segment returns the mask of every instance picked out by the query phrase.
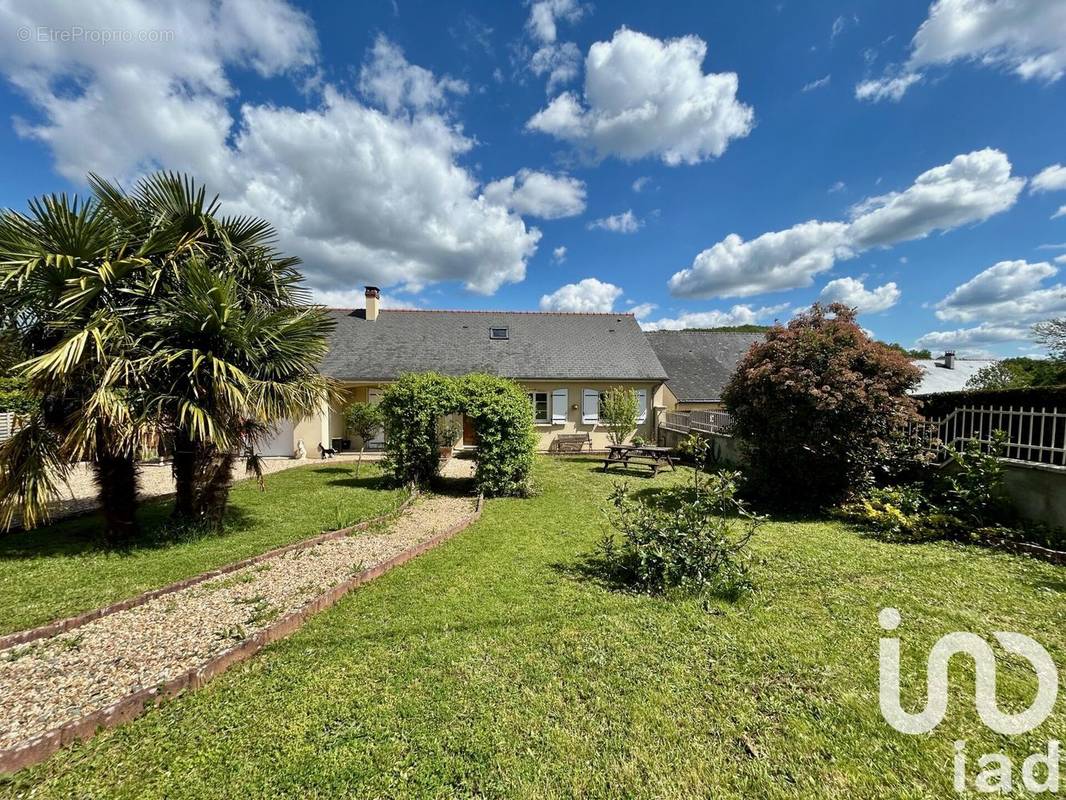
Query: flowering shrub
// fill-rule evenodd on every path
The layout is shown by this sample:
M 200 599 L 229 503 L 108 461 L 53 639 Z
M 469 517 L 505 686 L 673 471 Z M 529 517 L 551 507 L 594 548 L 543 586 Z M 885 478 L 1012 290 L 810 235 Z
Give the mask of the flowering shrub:
M 764 341 L 751 346 L 722 395 L 734 421 L 734 430 L 741 440 L 748 467 L 746 473 L 754 494 L 765 503 L 787 507 L 817 507 L 835 503 L 853 491 L 871 483 L 879 470 L 886 468 L 896 452 L 894 437 L 908 422 L 918 419 L 915 402 L 906 392 L 918 383 L 920 371 L 901 353 L 870 339 L 855 321 L 855 311 L 840 304 L 814 305 L 810 311 L 795 316 L 788 325 L 771 328 Z

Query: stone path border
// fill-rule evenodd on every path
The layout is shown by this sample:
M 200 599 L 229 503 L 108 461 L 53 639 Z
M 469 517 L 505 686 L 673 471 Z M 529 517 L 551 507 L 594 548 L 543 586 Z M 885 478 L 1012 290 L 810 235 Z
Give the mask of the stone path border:
M 330 607 L 351 590 L 424 553 L 456 535 L 477 520 L 482 513 L 483 497 L 478 496 L 474 512 L 454 526 L 333 587 L 303 607 L 282 617 L 271 625 L 207 661 L 158 686 L 138 691 L 110 705 L 27 740 L 16 746 L 0 750 L 0 772 L 9 774 L 41 762 L 63 747 L 80 740 L 89 739 L 102 729 L 112 728 L 137 718 L 158 703 L 187 691 L 195 691 L 233 665 L 252 657 L 270 643 L 284 638 L 302 626 L 311 616 Z M 307 547 L 363 529 L 391 517 L 394 512 L 348 528 L 308 539 L 171 585 L 110 606 L 6 637 L 5 647 L 65 631 L 106 615 L 142 604 L 158 596 L 179 590 L 289 551 Z M 400 511 L 414 500 L 413 493 L 401 506 Z M 28 638 L 18 639 L 13 637 L 31 634 Z M 53 627 L 67 622 L 67 627 Z

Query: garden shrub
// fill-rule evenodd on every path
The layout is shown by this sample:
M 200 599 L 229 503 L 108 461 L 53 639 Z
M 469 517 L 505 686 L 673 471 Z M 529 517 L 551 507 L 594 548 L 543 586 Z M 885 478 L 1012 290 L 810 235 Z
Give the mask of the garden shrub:
M 1031 524 L 1021 524 L 1002 491 L 1003 467 L 999 459 L 1005 449 L 1006 435 L 1001 431 L 995 431 L 990 446 L 986 447 L 975 441 L 967 442 L 961 450 L 950 448 L 952 462 L 939 470 L 928 470 L 924 480 L 884 487 L 871 488 L 839 508 L 838 515 L 876 531 L 889 539 L 901 541 L 925 541 L 941 539 L 984 544 L 996 544 L 1003 541 L 1028 542 L 1058 549 L 1066 545 L 1062 532 Z
M 425 484 L 438 473 L 440 460 L 437 430 L 438 418 L 457 409 L 460 401 L 455 379 L 436 373 L 406 373 L 384 389 L 379 407 L 383 416 L 386 442 L 386 456 L 382 466 L 400 483 Z
M 471 419 L 478 435 L 477 464 L 474 481 L 476 490 L 487 495 L 525 495 L 531 491 L 531 476 L 536 444 L 532 408 L 526 392 L 513 380 L 482 374 L 453 378 L 434 373 L 406 374 L 385 389 L 379 407 L 384 417 L 386 440 L 385 467 L 398 482 L 424 484 L 438 474 L 442 428 L 441 419 L 448 414 L 462 412 Z
M 23 378 L 13 377 L 0 377 L 0 412 L 11 412 L 22 415 L 32 412 L 36 407 L 36 401 L 26 393 L 26 382 Z
M 734 599 L 753 589 L 748 544 L 765 519 L 750 512 L 737 496 L 739 473 L 724 471 L 708 475 L 694 468 L 690 485 L 668 488 L 655 498 L 634 496 L 626 483 L 617 484 L 611 496 L 611 522 L 621 535 L 609 533 L 601 543 L 600 553 L 614 577 L 642 592 L 660 594 L 676 591 L 697 594 L 715 594 Z
M 610 442 L 615 445 L 622 445 L 631 434 L 637 429 L 639 408 L 636 392 L 629 388 L 619 386 L 610 388 L 602 394 L 600 403 L 599 416 L 600 421 L 606 428 Z
M 854 490 L 871 485 L 878 471 L 886 469 L 897 451 L 893 438 L 910 422 L 918 419 L 915 401 L 906 394 L 919 382 L 921 372 L 901 353 L 870 339 L 855 321 L 855 311 L 840 304 L 818 305 L 769 331 L 764 341 L 751 346 L 722 394 L 733 419 L 735 433 L 739 436 L 747 465 L 746 473 L 753 495 L 765 503 L 788 508 L 818 508 L 838 502 Z
M 486 374 L 471 374 L 459 381 L 462 410 L 472 420 L 478 436 L 475 488 L 487 496 L 501 495 L 524 496 L 531 492 L 531 474 L 535 456 L 536 440 L 533 409 L 526 392 L 515 381 Z

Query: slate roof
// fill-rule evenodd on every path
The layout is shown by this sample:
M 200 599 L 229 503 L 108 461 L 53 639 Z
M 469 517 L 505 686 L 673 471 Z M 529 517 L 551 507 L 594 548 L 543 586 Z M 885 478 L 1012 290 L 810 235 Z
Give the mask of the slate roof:
M 661 363 L 669 376 L 667 385 L 679 402 L 714 402 L 720 400 L 722 391 L 735 370 L 738 362 L 752 344 L 765 338 L 763 333 L 739 333 L 708 331 L 656 331 L 646 334 Z
M 341 380 L 392 380 L 404 372 L 435 371 L 455 376 L 480 371 L 518 379 L 549 380 L 665 380 L 666 373 L 632 314 L 406 310 L 382 309 L 376 320 L 367 321 L 363 310 L 331 310 L 337 322 L 322 370 L 327 374 Z M 491 340 L 488 333 L 491 327 L 508 327 L 508 339 Z
M 962 359 L 956 358 L 953 369 L 947 369 L 938 360 L 928 359 L 916 359 L 911 362 L 923 370 L 923 375 L 919 386 L 910 393 L 920 395 L 944 392 L 957 392 L 964 391 L 966 382 L 981 368 L 997 363 L 995 360 L 973 359 Z

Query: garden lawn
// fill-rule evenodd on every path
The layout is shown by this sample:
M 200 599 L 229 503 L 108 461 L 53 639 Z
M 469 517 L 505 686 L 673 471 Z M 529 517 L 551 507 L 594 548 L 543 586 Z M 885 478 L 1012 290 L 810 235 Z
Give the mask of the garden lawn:
M 327 531 L 345 527 L 395 508 L 402 501 L 402 492 L 383 490 L 381 470 L 375 465 L 364 464 L 356 480 L 352 464 L 296 467 L 266 476 L 265 491 L 260 491 L 254 480 L 242 480 L 233 487 L 224 531 L 217 534 L 177 537 L 167 523 L 172 503 L 165 500 L 147 501 L 139 514 L 146 535 L 140 545 L 124 551 L 101 549 L 93 539 L 100 522 L 95 515 L 64 521 L 42 529 L 0 535 L 0 633 L 23 629 L 101 606 Z
M 980 549 L 947 544 L 907 546 L 871 540 L 836 522 L 775 522 L 756 538 L 758 593 L 736 604 L 651 598 L 613 591 L 580 565 L 603 533 L 603 505 L 615 476 L 603 475 L 595 460 L 538 460 L 536 498 L 489 500 L 481 520 L 451 541 L 352 593 L 293 635 L 213 681 L 206 687 L 8 779 L 0 796 L 153 798 L 254 797 L 912 797 L 952 797 L 953 740 L 967 740 L 972 768 L 978 754 L 1004 750 L 1019 767 L 1023 756 L 1066 736 L 1066 702 L 1035 732 L 1010 739 L 984 730 L 973 708 L 972 667 L 957 661 L 947 719 L 929 736 L 896 734 L 880 717 L 877 699 L 879 609 L 900 608 L 905 702 L 912 709 L 924 695 L 925 652 L 948 631 L 1017 631 L 1034 636 L 1066 668 L 1066 573 L 1062 568 Z M 1000 706 L 1016 710 L 1029 704 L 1036 680 L 1022 662 L 1000 658 Z M 684 474 L 630 478 L 641 489 L 654 490 Z

